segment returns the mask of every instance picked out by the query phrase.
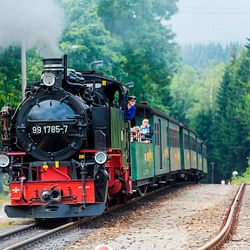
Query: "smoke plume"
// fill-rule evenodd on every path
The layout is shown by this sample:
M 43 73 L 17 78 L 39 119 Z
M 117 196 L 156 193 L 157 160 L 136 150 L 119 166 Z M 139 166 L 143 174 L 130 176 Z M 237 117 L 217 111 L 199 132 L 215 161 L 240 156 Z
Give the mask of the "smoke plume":
M 52 0 L 0 0 L 0 47 L 5 48 L 12 44 L 21 44 L 24 40 L 27 48 L 27 49 L 36 48 L 43 57 L 53 57 L 61 54 L 58 47 L 58 43 L 63 31 L 64 23 L 64 14 L 62 9 Z

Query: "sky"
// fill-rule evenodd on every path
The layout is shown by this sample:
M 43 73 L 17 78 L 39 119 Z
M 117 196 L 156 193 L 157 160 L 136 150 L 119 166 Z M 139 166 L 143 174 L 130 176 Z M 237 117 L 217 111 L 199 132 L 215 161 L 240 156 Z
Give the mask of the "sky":
M 247 42 L 246 38 L 250 38 L 250 0 L 179 0 L 178 6 L 179 12 L 173 16 L 171 22 L 173 31 L 176 33 L 176 41 L 181 44 L 192 44 L 201 42 L 207 43 L 211 41 L 219 42 L 225 45 L 231 42 L 239 42 L 244 44 Z

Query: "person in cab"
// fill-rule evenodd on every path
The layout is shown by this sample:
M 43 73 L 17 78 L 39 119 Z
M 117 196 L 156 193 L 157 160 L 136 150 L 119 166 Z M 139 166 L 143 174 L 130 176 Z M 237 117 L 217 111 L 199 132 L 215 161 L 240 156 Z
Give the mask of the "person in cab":
M 128 99 L 127 110 L 128 120 L 130 121 L 134 118 L 136 111 L 136 106 L 135 108 L 136 101 L 136 97 L 134 96 L 129 96 Z

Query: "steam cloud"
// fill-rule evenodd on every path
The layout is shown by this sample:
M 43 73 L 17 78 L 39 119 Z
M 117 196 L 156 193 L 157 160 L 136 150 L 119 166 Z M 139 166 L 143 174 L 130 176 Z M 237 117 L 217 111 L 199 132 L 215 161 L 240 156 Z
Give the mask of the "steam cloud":
M 57 56 L 61 54 L 58 47 L 58 43 L 63 31 L 64 23 L 64 14 L 62 9 L 52 0 L 0 0 L 0 47 L 5 48 L 12 44 L 21 44 L 22 40 L 25 39 L 27 49 L 36 48 L 41 55 L 45 57 Z

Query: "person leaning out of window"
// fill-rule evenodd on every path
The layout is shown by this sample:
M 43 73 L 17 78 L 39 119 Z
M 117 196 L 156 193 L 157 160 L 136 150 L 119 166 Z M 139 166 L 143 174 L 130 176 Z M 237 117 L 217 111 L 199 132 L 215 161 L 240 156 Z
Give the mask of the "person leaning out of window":
M 142 125 L 140 126 L 141 140 L 142 141 L 147 142 L 151 142 L 153 133 L 153 129 L 151 127 L 149 123 L 149 120 L 146 118 L 145 117 L 142 121 Z
M 136 97 L 134 96 L 128 96 L 127 112 L 127 117 L 128 115 L 127 119 L 130 121 L 134 118 L 136 111 L 136 105 L 135 107 L 136 101 Z

